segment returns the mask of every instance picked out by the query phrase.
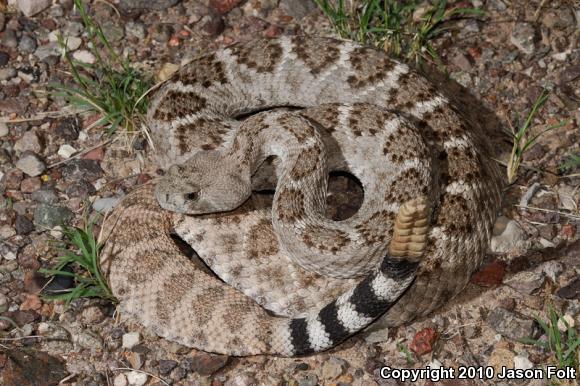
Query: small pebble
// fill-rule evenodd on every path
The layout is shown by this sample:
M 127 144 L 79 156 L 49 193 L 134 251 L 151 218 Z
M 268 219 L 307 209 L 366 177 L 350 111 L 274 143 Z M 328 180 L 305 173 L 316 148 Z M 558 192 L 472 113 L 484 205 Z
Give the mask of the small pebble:
M 113 385 L 116 386 L 127 386 L 127 380 L 124 374 L 119 374 L 114 378 L 113 383 Z
M 0 122 L 0 137 L 3 137 L 9 134 L 9 129 L 6 123 L 2 122 Z
M 16 167 L 24 173 L 32 177 L 38 176 L 43 173 L 46 167 L 43 161 L 39 159 L 39 157 L 34 154 L 28 154 L 19 159 L 16 164 Z
M 132 348 L 140 343 L 140 334 L 137 332 L 131 332 L 123 335 L 122 340 L 122 347 L 127 349 L 131 349 Z
M 96 60 L 95 56 L 90 52 L 86 50 L 79 50 L 81 51 L 76 51 L 72 54 L 74 59 L 84 63 L 90 64 L 94 64 Z
M 0 293 L 0 314 L 5 312 L 8 308 L 8 300 L 6 296 L 4 294 Z
M 527 357 L 520 355 L 518 355 L 513 358 L 514 364 L 514 368 L 517 369 L 525 370 L 533 368 L 533 364 Z
M 59 147 L 58 153 L 62 158 L 67 159 L 77 152 L 77 150 L 75 148 L 68 144 L 64 144 Z
M 564 332 L 568 331 L 569 328 L 574 328 L 575 324 L 574 318 L 570 315 L 566 314 L 561 317 L 558 321 L 557 326 L 559 330 L 559 331 Z
M 144 386 L 147 381 L 149 377 L 147 374 L 141 372 L 133 371 L 132 371 L 127 374 L 127 379 L 129 383 L 129 385 L 134 386 Z
M 121 198 L 117 197 L 106 197 L 104 198 L 100 198 L 96 200 L 95 201 L 92 206 L 95 211 L 103 213 L 103 212 L 107 212 L 111 210 L 117 205 Z

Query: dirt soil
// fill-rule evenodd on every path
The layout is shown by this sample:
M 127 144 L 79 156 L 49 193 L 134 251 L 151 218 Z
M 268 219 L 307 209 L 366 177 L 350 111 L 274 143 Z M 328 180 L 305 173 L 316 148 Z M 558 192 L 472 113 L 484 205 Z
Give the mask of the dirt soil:
M 69 47 L 78 58 L 91 61 L 87 38 L 71 0 L 9 1 L 39 9 L 31 18 L 0 3 L 0 303 L 0 384 L 7 385 L 291 385 L 353 385 L 362 386 L 411 384 L 380 377 L 380 367 L 405 368 L 487 366 L 527 369 L 559 363 L 552 351 L 520 342 L 523 337 L 547 338 L 533 317 L 546 318 L 550 305 L 572 325 L 580 327 L 580 176 L 578 167 L 563 167 L 570 154 L 580 154 L 580 6 L 573 1 L 478 0 L 451 2 L 453 6 L 483 8 L 485 17 L 460 19 L 434 43 L 450 76 L 439 76 L 442 85 L 466 93 L 466 108 L 488 113 L 490 124 L 489 140 L 495 143 L 497 161 L 505 171 L 511 140 L 499 132 L 525 117 L 544 86 L 552 91 L 547 102 L 533 123 L 534 134 L 562 120 L 564 125 L 545 134 L 526 153 L 516 181 L 504 190 L 504 203 L 485 264 L 462 293 L 439 312 L 405 327 L 363 333 L 332 350 L 318 355 L 292 359 L 263 356 L 239 358 L 207 354 L 156 337 L 135 323 L 120 322 L 113 306 L 101 300 L 76 300 L 68 307 L 39 297 L 43 280 L 35 271 L 55 263 L 57 254 L 50 241 L 62 236 L 57 225 L 62 221 L 80 225 L 85 210 L 105 211 L 136 186 L 156 176 L 157 169 L 147 161 L 151 150 L 142 138 L 111 144 L 102 129 L 87 129 L 96 116 L 68 115 L 63 98 L 47 95 L 49 82 L 72 82 L 54 39 L 59 30 L 69 37 Z M 93 18 L 101 24 L 114 47 L 130 57 L 135 66 L 155 75 L 168 63 L 179 64 L 200 53 L 259 36 L 306 34 L 335 36 L 327 20 L 311 0 L 157 0 L 85 1 Z M 421 385 L 522 385 L 575 384 L 573 380 L 552 383 L 548 380 L 446 380 L 438 382 L 423 379 L 413 383 Z M 107 155 L 113 146 L 123 153 L 124 162 Z M 343 203 L 338 194 L 347 184 L 337 182 L 335 205 Z M 70 155 L 76 151 L 84 151 L 78 158 Z

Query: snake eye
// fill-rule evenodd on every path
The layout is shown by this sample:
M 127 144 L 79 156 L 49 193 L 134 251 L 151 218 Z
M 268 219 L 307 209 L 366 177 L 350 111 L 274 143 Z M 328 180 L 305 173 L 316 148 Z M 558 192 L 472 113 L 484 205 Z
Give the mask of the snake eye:
M 199 197 L 199 193 L 197 192 L 192 192 L 185 194 L 185 198 L 190 201 L 196 201 Z

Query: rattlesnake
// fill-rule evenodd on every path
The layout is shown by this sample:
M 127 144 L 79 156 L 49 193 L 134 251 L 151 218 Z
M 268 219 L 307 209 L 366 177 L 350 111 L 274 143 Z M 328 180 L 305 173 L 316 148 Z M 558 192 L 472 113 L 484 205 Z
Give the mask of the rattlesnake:
M 430 198 L 432 213 L 425 255 L 412 286 L 394 307 L 389 307 L 411 282 L 413 270 L 409 260 L 393 260 L 387 256 L 375 271 L 328 305 L 323 295 L 301 319 L 274 318 L 244 296 L 204 273 L 202 267 L 188 263 L 167 236 L 172 228 L 196 249 L 204 243 L 204 230 L 217 230 L 214 239 L 223 236 L 222 253 L 235 252 L 235 240 L 227 239 L 221 223 L 241 223 L 249 218 L 266 218 L 246 206 L 232 214 L 192 217 L 168 213 L 159 209 L 149 185 L 128 196 L 105 225 L 105 235 L 109 237 L 103 255 L 103 266 L 123 311 L 166 338 L 205 350 L 240 355 L 263 353 L 294 355 L 325 349 L 369 324 L 384 311 L 389 310 L 382 319 L 383 324 L 396 325 L 428 313 L 461 290 L 482 259 L 488 242 L 492 223 L 499 205 L 499 179 L 495 165 L 485 158 L 485 150 L 479 146 L 479 123 L 467 122 L 457 109 L 424 78 L 404 65 L 375 50 L 351 43 L 321 38 L 285 37 L 236 45 L 199 58 L 182 68 L 155 93 L 148 114 L 149 127 L 158 149 L 158 163 L 163 168 L 182 163 L 198 150 L 212 150 L 231 145 L 240 123 L 233 118 L 262 110 L 284 106 L 305 107 L 336 103 L 348 106 L 370 103 L 384 109 L 389 108 L 416 126 L 430 152 L 420 156 L 435 161 L 431 172 L 432 186 L 422 192 Z M 418 197 L 415 187 L 422 182 L 413 167 L 399 175 L 399 184 L 380 198 L 396 205 L 384 216 L 391 226 L 396 209 Z M 351 136 L 374 138 L 379 124 L 365 119 L 364 114 L 315 114 L 311 118 L 330 131 L 336 125 L 365 127 L 366 132 L 354 129 Z M 227 280 L 262 304 L 269 303 L 253 291 L 252 278 L 242 278 L 241 271 L 225 269 Z M 384 153 L 395 165 L 415 157 L 400 142 L 384 141 Z M 271 250 L 272 238 L 260 246 L 262 232 L 251 243 L 263 256 L 279 252 Z M 425 213 L 410 205 L 409 213 Z M 336 296 L 336 291 L 328 290 L 324 296 Z M 325 280 L 315 276 L 320 286 Z M 339 121 L 350 116 L 354 121 Z M 200 224 L 209 225 L 200 232 Z M 231 261 L 231 267 L 243 262 Z

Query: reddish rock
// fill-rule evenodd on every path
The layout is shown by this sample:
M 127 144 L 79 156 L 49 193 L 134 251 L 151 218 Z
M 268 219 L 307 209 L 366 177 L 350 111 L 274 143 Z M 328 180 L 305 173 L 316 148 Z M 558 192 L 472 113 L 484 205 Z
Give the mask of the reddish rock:
M 431 352 L 434 344 L 437 339 L 438 333 L 432 328 L 425 328 L 417 333 L 414 337 L 409 349 L 419 355 L 422 355 Z
M 137 185 L 141 185 L 147 182 L 153 178 L 148 174 L 144 173 L 140 173 L 137 178 Z
M 566 239 L 571 240 L 572 240 L 576 233 L 576 229 L 574 225 L 572 224 L 564 224 L 561 229 L 560 232 L 561 236 Z
M 3 355 L 5 356 L 3 370 L 2 372 L 4 385 L 33 386 L 42 385 L 47 386 L 55 386 L 68 375 L 65 367 L 63 361 L 47 354 L 43 352 L 35 351 L 7 350 Z
M 265 30 L 264 35 L 265 37 L 272 38 L 276 37 L 280 35 L 282 31 L 281 28 L 278 27 L 274 25 L 271 25 Z
M 190 369 L 200 375 L 204 376 L 208 376 L 215 373 L 222 368 L 226 366 L 229 361 L 229 357 L 224 355 L 218 355 L 200 352 L 191 359 L 190 364 Z
M 23 172 L 18 169 L 12 169 L 5 174 L 4 178 L 5 188 L 8 190 L 16 190 L 20 188 L 20 185 L 23 178 Z
M 212 9 L 221 14 L 225 14 L 229 12 L 238 5 L 241 1 L 242 0 L 210 0 L 209 5 Z
M 492 287 L 500 285 L 502 282 L 506 272 L 506 266 L 504 262 L 498 261 L 497 260 L 483 267 L 472 276 L 471 282 L 482 287 Z
M 99 147 L 97 148 L 92 150 L 84 154 L 82 158 L 85 159 L 98 161 L 102 161 L 104 157 L 104 149 L 103 147 Z
M 37 190 L 41 187 L 41 181 L 39 177 L 28 177 L 30 178 L 26 178 L 21 182 L 20 189 L 23 193 L 31 193 Z
M 40 310 L 42 306 L 42 302 L 37 294 L 25 294 L 25 299 L 20 306 L 20 310 L 23 311 L 33 310 L 36 311 Z

